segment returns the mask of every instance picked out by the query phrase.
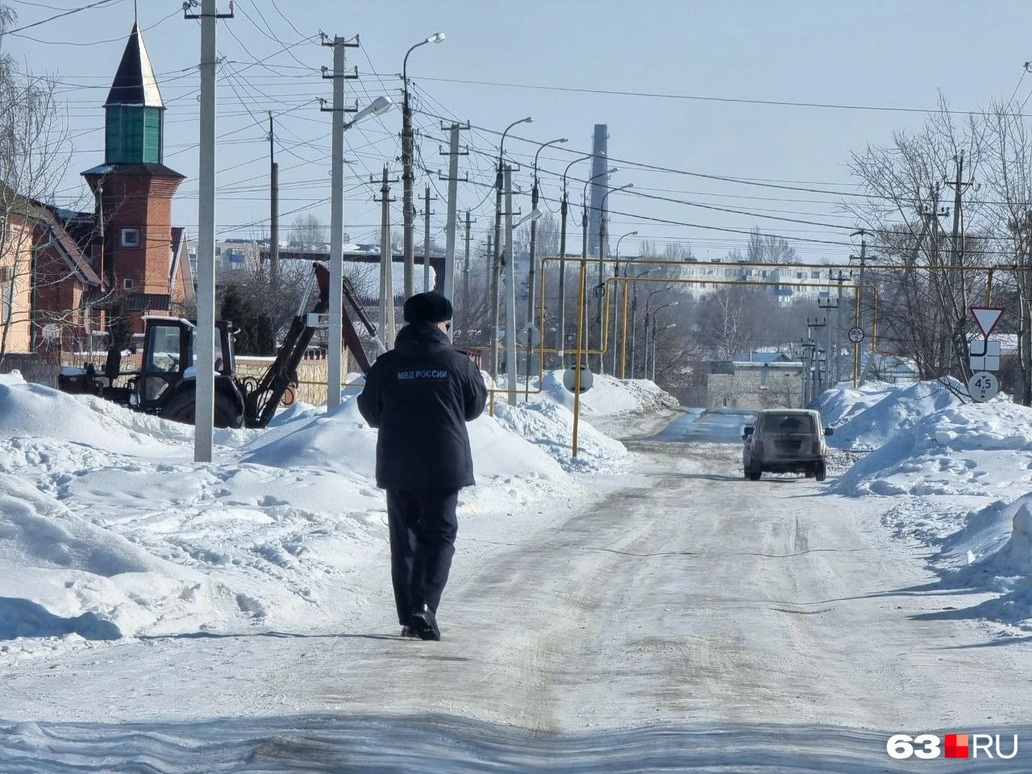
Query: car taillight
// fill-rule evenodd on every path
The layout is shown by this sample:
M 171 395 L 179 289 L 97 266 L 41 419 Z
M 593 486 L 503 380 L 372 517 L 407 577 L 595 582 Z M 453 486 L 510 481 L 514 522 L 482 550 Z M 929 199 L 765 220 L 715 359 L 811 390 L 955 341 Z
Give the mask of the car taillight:
M 752 454 L 761 456 L 763 452 L 763 445 L 762 441 L 754 440 L 752 443 Z
M 818 455 L 820 454 L 820 442 L 818 441 L 814 441 L 812 447 L 813 445 L 812 452 L 813 454 Z

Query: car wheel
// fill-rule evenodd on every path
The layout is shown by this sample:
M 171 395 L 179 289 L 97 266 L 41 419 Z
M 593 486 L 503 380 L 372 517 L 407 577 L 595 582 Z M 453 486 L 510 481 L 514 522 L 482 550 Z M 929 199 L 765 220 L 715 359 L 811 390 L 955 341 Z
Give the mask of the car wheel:
M 824 459 L 816 463 L 814 473 L 817 481 L 824 481 L 826 478 L 826 465 Z
M 752 465 L 746 469 L 746 475 L 750 481 L 756 481 L 760 479 L 762 474 L 762 468 Z
M 816 465 L 807 467 L 804 471 L 804 476 L 807 478 L 813 478 L 816 474 Z

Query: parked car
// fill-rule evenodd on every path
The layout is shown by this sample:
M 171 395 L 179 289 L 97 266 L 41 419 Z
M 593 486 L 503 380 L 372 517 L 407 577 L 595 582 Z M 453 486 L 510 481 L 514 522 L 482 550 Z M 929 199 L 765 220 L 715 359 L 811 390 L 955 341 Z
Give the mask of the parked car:
M 745 426 L 743 432 L 743 475 L 750 480 L 759 480 L 763 472 L 801 472 L 808 477 L 814 477 L 819 481 L 825 480 L 827 447 L 825 437 L 833 434 L 832 428 L 823 428 L 819 411 L 802 409 L 765 409 L 757 413 L 752 425 Z

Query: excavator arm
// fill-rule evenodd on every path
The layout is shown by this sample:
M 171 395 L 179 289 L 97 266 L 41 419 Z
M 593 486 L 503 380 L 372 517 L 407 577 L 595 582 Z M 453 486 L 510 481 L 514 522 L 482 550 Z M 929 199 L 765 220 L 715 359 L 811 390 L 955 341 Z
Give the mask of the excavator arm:
M 324 315 L 329 308 L 329 272 L 325 265 L 316 262 L 313 266 L 314 275 L 319 291 L 318 302 L 306 313 L 302 309 L 295 317 L 273 362 L 259 380 L 256 387 L 248 392 L 245 399 L 245 423 L 247 427 L 266 427 L 287 391 L 298 383 L 297 369 L 318 327 L 308 325 L 308 314 Z M 345 344 L 356 360 L 364 373 L 368 373 L 369 361 L 349 315 L 346 309 L 342 321 L 342 331 Z M 375 336 L 375 329 L 363 311 L 351 284 L 345 279 L 343 290 L 344 298 L 371 335 Z

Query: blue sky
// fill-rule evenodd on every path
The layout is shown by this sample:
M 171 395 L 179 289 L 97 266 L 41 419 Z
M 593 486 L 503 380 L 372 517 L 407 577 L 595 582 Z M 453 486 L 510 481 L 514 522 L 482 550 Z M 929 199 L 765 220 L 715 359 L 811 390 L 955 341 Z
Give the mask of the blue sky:
M 634 182 L 634 191 L 609 196 L 611 239 L 637 229 L 622 245 L 622 253 L 635 252 L 639 241 L 688 243 L 699 259 L 720 259 L 756 226 L 789 239 L 803 260 L 843 262 L 856 247 L 849 234 L 857 224 L 837 207 L 843 194 L 857 190 L 847 168 L 850 151 L 890 143 L 893 131 L 915 131 L 943 92 L 952 110 L 972 110 L 1013 95 L 1020 105 L 1032 92 L 1032 75 L 1022 75 L 1032 52 L 1028 32 L 1032 6 L 1020 0 L 761 0 L 730 2 L 578 0 L 525 1 L 465 0 L 371 2 L 240 0 L 233 18 L 220 22 L 218 233 L 226 237 L 259 237 L 268 229 L 268 111 L 276 116 L 276 154 L 280 167 L 282 223 L 309 211 L 329 223 L 330 113 L 319 111 L 318 97 L 331 98 L 331 82 L 320 77 L 319 67 L 332 65 L 332 49 L 319 45 L 318 33 L 360 38 L 361 47 L 348 50 L 348 64 L 359 68 L 360 79 L 347 82 L 348 98 L 363 105 L 384 92 L 400 103 L 401 62 L 409 46 L 440 30 L 448 40 L 419 48 L 408 59 L 423 161 L 429 169 L 446 171 L 441 120 L 471 122 L 461 141 L 471 149 L 459 166 L 472 182 L 459 186 L 459 209 L 474 211 L 474 240 L 481 241 L 492 223 L 492 166 L 501 129 L 528 114 L 536 120 L 509 133 L 506 154 L 521 165 L 515 183 L 528 193 L 533 157 L 540 143 L 567 136 L 569 143 L 544 149 L 538 160 L 545 204 L 556 211 L 561 171 L 577 156 L 590 151 L 594 124 L 607 124 L 614 186 Z M 88 207 L 78 173 L 102 161 L 104 100 L 132 23 L 132 0 L 110 1 L 24 30 L 3 43 L 30 71 L 55 75 L 74 138 L 75 154 L 67 178 L 56 186 L 58 203 Z M 183 18 L 180 1 L 139 0 L 140 23 L 166 104 L 166 164 L 187 176 L 174 205 L 174 222 L 196 232 L 199 24 Z M 349 130 L 344 224 L 354 240 L 376 241 L 380 208 L 367 181 L 386 164 L 400 178 L 400 110 Z M 22 27 L 92 3 L 87 0 L 12 2 Z M 433 233 L 443 243 L 446 183 L 420 173 L 415 189 L 419 198 L 428 179 L 434 187 Z M 571 168 L 571 195 L 578 207 L 588 163 Z M 394 224 L 400 225 L 401 182 L 394 184 Z M 529 195 L 517 195 L 515 207 L 529 211 Z M 579 229 L 571 224 L 571 249 L 579 244 Z

